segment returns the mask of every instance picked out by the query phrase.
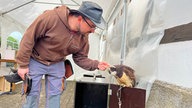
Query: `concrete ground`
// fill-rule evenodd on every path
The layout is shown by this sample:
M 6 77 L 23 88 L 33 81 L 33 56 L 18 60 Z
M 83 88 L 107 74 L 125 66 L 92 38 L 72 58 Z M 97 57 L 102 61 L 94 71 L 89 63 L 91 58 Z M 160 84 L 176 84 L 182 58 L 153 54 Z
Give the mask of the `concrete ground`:
M 146 108 L 192 108 L 192 88 L 186 88 L 182 87 L 167 83 L 162 81 L 156 80 L 153 84 L 149 98 L 147 102 Z
M 24 97 L 21 96 L 21 84 L 17 84 L 15 90 L 10 94 L 6 94 L 0 95 L 0 108 L 21 108 L 22 100 L 23 102 Z M 74 106 L 74 94 L 75 82 L 71 81 L 68 81 L 67 85 L 67 89 L 64 92 L 61 97 L 61 108 L 73 108 Z M 40 101 L 40 107 L 38 108 L 44 108 L 45 104 L 45 91 L 44 93 L 45 89 L 43 85 L 42 90 L 40 97 L 41 98 Z M 42 80 L 42 85 L 44 84 L 44 80 Z

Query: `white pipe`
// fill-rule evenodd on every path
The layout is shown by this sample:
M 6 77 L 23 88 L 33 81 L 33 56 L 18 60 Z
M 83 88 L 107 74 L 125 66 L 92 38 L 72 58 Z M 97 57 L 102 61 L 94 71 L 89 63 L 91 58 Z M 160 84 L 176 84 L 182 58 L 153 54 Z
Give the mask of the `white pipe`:
M 113 14 L 121 0 L 118 0 L 115 5 L 110 14 L 106 21 L 107 21 L 107 24 L 109 22 Z
M 124 15 L 123 19 L 124 17 L 123 22 L 124 20 L 123 25 L 123 32 L 122 39 L 121 43 L 122 41 L 121 48 L 121 53 L 120 60 L 120 64 L 123 64 L 125 59 L 126 54 L 125 56 L 126 52 L 126 35 L 127 31 L 126 30 L 127 20 L 126 16 L 127 18 L 127 0 L 124 0 Z
M 108 28 L 108 22 L 109 22 L 111 18 L 114 13 L 114 12 L 116 9 L 121 0 L 118 0 L 115 4 L 115 5 L 110 14 L 106 21 L 107 22 L 107 26 L 106 30 Z M 105 32 L 104 33 L 105 30 L 104 30 L 100 33 L 101 35 L 102 36 L 103 36 Z
M 36 0 L 32 0 L 26 3 L 22 4 L 21 5 L 9 10 L 2 13 L 2 15 L 6 14 L 17 9 L 26 5 L 35 1 Z
M 106 29 L 108 28 L 108 22 L 109 22 L 111 18 L 114 13 L 114 12 L 116 9 L 121 0 L 118 0 L 115 4 L 115 5 L 110 14 L 106 21 L 107 23 L 107 28 Z M 100 39 L 103 39 L 102 35 L 103 37 L 104 35 L 106 31 L 106 30 L 104 30 L 99 34 L 98 34 L 100 37 Z M 102 60 L 100 54 L 99 55 L 99 59 Z M 106 52 L 105 48 L 103 52 Z M 100 50 L 99 52 L 101 52 Z

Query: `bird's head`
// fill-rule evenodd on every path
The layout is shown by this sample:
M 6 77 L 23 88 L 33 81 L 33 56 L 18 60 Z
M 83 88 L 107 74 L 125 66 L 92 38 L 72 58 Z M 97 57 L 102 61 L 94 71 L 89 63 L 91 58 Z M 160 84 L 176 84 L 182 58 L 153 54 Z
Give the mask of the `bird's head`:
M 111 66 L 108 68 L 108 72 L 113 75 L 116 75 L 117 74 L 116 67 L 115 66 Z
M 125 84 L 128 88 L 130 84 L 132 88 L 133 87 L 135 86 L 135 81 L 136 83 L 135 78 L 134 71 L 131 67 L 124 65 L 113 65 L 115 66 L 110 66 L 108 70 L 109 74 L 110 74 L 116 77 L 120 82 L 124 84 Z

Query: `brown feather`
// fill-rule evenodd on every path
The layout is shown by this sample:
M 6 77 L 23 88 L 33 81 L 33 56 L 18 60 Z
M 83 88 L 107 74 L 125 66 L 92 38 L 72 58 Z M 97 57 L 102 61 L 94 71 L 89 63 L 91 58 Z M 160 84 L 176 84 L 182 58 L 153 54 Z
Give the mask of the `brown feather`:
M 116 73 L 115 77 L 120 85 L 128 87 L 134 87 L 136 82 L 135 79 L 134 71 L 135 72 L 132 68 L 131 68 L 127 66 L 123 65 L 114 65 L 112 70 L 110 68 L 110 72 L 111 71 L 116 71 Z

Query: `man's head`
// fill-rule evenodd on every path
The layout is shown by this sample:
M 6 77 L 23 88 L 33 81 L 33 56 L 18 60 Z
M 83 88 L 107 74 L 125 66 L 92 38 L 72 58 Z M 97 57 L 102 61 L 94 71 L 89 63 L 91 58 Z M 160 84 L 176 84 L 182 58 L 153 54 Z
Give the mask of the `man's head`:
M 82 30 L 85 24 L 86 24 L 87 28 L 91 29 L 90 30 L 89 32 L 95 32 L 93 31 L 97 28 L 96 27 L 103 29 L 105 29 L 106 25 L 106 23 L 102 16 L 103 10 L 98 4 L 88 1 L 84 1 L 84 3 L 83 1 L 79 9 L 77 10 L 72 10 L 71 8 L 70 13 L 78 13 L 82 16 L 81 17 L 80 21 L 83 21 L 84 24 L 79 25 L 80 27 L 79 26 L 80 31 Z

